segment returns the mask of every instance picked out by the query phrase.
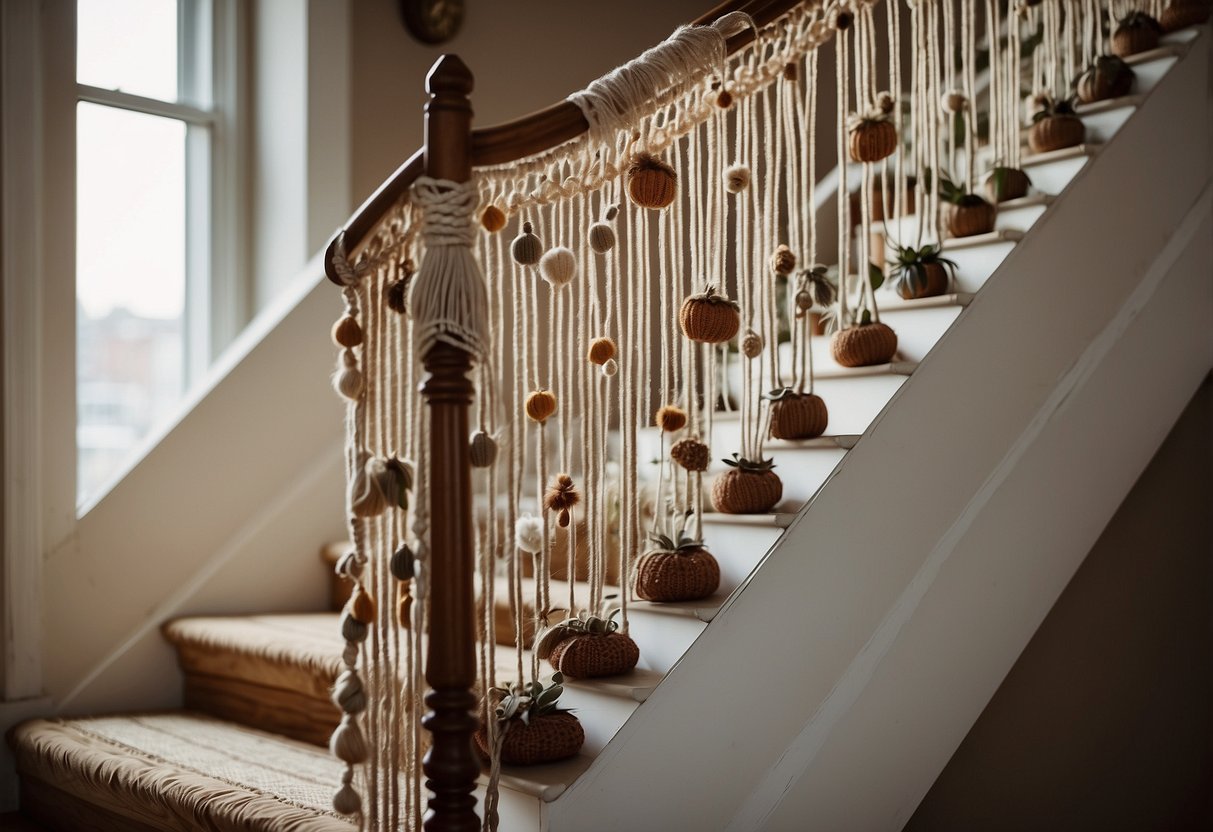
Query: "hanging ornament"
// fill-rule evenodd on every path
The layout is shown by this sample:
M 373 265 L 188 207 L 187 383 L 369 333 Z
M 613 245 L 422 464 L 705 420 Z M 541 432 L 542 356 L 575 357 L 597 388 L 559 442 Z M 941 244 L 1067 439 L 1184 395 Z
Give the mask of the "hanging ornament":
M 532 266 L 539 262 L 543 253 L 542 243 L 539 237 L 534 234 L 531 222 L 524 222 L 521 234 L 514 239 L 511 246 L 511 253 L 513 258 L 519 265 Z
M 568 284 L 576 274 L 576 258 L 572 250 L 564 246 L 557 246 L 544 253 L 539 262 L 540 273 L 553 289 L 558 289 Z
M 481 225 L 490 233 L 494 233 L 500 231 L 506 225 L 507 219 L 505 212 L 496 205 L 489 205 L 484 210 L 481 216 Z
M 498 447 L 493 437 L 483 430 L 479 430 L 471 436 L 469 448 L 469 454 L 471 465 L 477 468 L 487 468 L 492 466 L 497 459 Z
M 772 270 L 779 276 L 786 276 L 792 273 L 796 265 L 796 256 L 786 244 L 780 244 L 772 256 L 771 263 Z
M 333 386 L 340 395 L 349 400 L 357 400 L 361 395 L 364 385 L 364 378 L 357 366 L 357 359 L 352 349 L 346 348 L 341 352 L 339 366 L 333 378 Z
M 655 423 L 663 432 L 672 433 L 682 429 L 687 423 L 687 412 L 676 405 L 664 405 L 655 413 Z
M 685 299 L 680 310 L 679 322 L 684 335 L 694 341 L 705 343 L 721 343 L 731 340 L 737 333 L 740 327 L 740 308 L 738 304 L 724 296 L 716 293 L 715 287 L 709 285 L 703 293 L 692 295 Z
M 515 541 L 517 548 L 530 554 L 535 554 L 541 552 L 543 545 L 543 525 L 542 520 L 529 514 L 525 514 L 517 519 L 515 526 Z
M 580 496 L 571 477 L 567 474 L 557 474 L 549 485 L 544 497 L 543 503 L 545 511 L 553 511 L 558 513 L 558 525 L 563 528 L 568 527 L 571 520 L 570 510 L 580 502 Z
M 749 187 L 751 179 L 751 173 L 748 166 L 741 164 L 735 164 L 725 170 L 723 175 L 726 190 L 730 193 L 737 194 Z
M 944 111 L 949 114 L 955 114 L 964 111 L 968 105 L 968 99 L 963 89 L 955 88 L 942 95 L 941 106 Z
M 848 128 L 850 139 L 849 145 L 852 161 L 861 162 L 874 162 L 886 158 L 894 153 L 897 148 L 898 138 L 896 128 L 891 119 L 894 103 L 893 97 L 886 92 L 880 94 L 875 108 L 860 116 L 853 115 L 848 121 Z
M 593 340 L 588 348 L 587 359 L 592 363 L 596 365 L 602 366 L 615 357 L 617 351 L 615 342 L 610 337 L 601 337 Z
M 407 581 L 413 579 L 415 575 L 414 554 L 408 544 L 402 544 L 394 553 L 390 562 L 390 570 L 395 578 L 400 581 Z
M 627 170 L 627 186 L 629 196 L 634 203 L 644 208 L 653 209 L 664 209 L 673 203 L 676 195 L 677 175 L 674 169 L 666 163 L 647 153 L 642 153 L 632 157 Z
M 339 319 L 332 328 L 332 339 L 336 345 L 347 349 L 359 346 L 363 343 L 363 332 L 356 318 L 346 315 Z
M 552 392 L 545 390 L 538 390 L 529 394 L 525 402 L 525 409 L 529 418 L 541 424 L 556 412 L 557 405 L 556 396 Z
M 673 460 L 686 470 L 692 472 L 702 472 L 708 469 L 710 462 L 710 450 L 708 446 L 696 438 L 685 438 L 675 443 L 671 448 L 670 455 Z
M 604 220 L 591 225 L 589 231 L 589 241 L 591 249 L 598 254 L 604 254 L 611 250 L 616 244 L 616 235 L 612 227 L 609 223 L 613 221 L 617 215 L 617 207 L 613 205 L 606 212 Z
M 750 359 L 757 358 L 763 352 L 763 338 L 752 330 L 748 330 L 742 340 L 741 349 L 744 356 Z

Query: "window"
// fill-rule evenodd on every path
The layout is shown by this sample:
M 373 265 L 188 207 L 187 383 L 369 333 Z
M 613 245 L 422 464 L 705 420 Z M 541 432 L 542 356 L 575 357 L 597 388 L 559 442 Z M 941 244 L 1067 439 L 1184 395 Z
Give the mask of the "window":
M 218 308 L 212 271 L 237 248 L 232 236 L 235 188 L 224 188 L 222 173 L 232 168 L 229 117 L 213 92 L 230 72 L 216 72 L 221 46 L 226 0 L 77 0 L 77 153 L 76 317 L 77 321 L 77 504 L 90 504 L 135 461 L 141 450 L 176 412 L 186 388 L 205 371 L 217 346 L 215 317 L 237 317 L 239 310 Z M 239 269 L 227 268 L 226 280 L 234 280 Z

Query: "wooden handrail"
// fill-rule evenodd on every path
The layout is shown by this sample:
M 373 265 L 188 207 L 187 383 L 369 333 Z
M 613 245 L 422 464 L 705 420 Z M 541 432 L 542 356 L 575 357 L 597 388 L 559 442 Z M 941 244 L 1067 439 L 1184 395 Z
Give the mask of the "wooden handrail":
M 509 122 L 473 131 L 471 135 L 471 162 L 474 167 L 504 164 L 544 152 L 576 138 L 589 130 L 589 125 L 580 109 L 570 101 L 561 101 L 546 108 Z M 324 259 L 325 271 L 330 280 L 340 285 L 332 260 L 337 237 L 344 231 L 346 249 L 351 252 L 361 244 L 379 221 L 424 171 L 424 148 L 414 153 L 366 200 L 328 244 Z M 709 25 L 725 15 L 737 11 L 746 12 L 760 28 L 774 21 L 805 0 L 727 0 L 694 21 L 692 25 Z M 750 43 L 756 32 L 748 28 L 728 39 L 727 47 L 730 54 Z

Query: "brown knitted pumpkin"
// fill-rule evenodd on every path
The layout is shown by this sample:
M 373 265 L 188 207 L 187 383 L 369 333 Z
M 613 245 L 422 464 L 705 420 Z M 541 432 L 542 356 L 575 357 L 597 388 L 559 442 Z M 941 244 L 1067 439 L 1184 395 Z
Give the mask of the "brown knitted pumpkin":
M 717 294 L 714 287 L 710 286 L 702 293 L 689 296 L 682 304 L 679 317 L 680 326 L 685 336 L 691 340 L 706 343 L 723 343 L 735 337 L 740 327 L 740 319 L 739 306 L 725 296 Z
M 897 337 L 895 332 L 885 324 L 875 322 L 846 328 L 835 333 L 831 341 L 831 352 L 835 361 L 845 367 L 857 367 L 878 365 L 889 362 L 897 351 Z
M 1112 54 L 1124 58 L 1157 48 L 1162 31 L 1159 21 L 1141 11 L 1135 11 L 1120 20 L 1111 37 L 1110 44 Z
M 954 237 L 966 237 L 989 233 L 994 230 L 997 210 L 993 204 L 974 194 L 967 194 L 959 202 L 950 206 L 947 216 L 949 233 Z
M 828 424 L 828 411 L 824 401 L 817 395 L 809 393 L 797 393 L 788 387 L 767 395 L 771 399 L 770 414 L 770 434 L 773 439 L 798 440 L 815 438 L 823 434 Z
M 756 514 L 768 512 L 782 499 L 782 482 L 772 469 L 774 465 L 772 460 L 753 461 L 742 459 L 736 453 L 733 460 L 723 460 L 731 469 L 718 476 L 713 484 L 711 496 L 713 508 L 718 512 L 732 514 Z
M 548 660 L 554 668 L 570 678 L 591 678 L 617 675 L 628 672 L 635 667 L 639 659 L 639 648 L 628 635 L 616 632 L 601 634 L 582 634 L 569 637 L 556 644 L 548 655 Z
M 1030 149 L 1035 153 L 1042 153 L 1080 145 L 1085 140 L 1085 124 L 1074 114 L 1054 114 L 1045 116 L 1034 122 L 1029 131 L 1028 141 Z
M 1174 0 L 1160 14 L 1159 23 L 1164 33 L 1171 33 L 1183 28 L 1201 24 L 1208 20 L 1210 13 L 1210 4 L 1205 0 Z
M 986 180 L 986 192 L 989 200 L 995 204 L 1021 198 L 1026 196 L 1031 185 L 1030 179 L 1026 173 L 1019 169 L 1007 167 L 994 167 Z
M 861 162 L 874 162 L 889 157 L 897 148 L 898 138 L 895 125 L 887 119 L 865 119 L 859 121 L 849 132 L 849 147 L 852 161 Z
M 637 562 L 636 569 L 635 588 L 637 596 L 647 601 L 672 602 L 696 600 L 708 597 L 717 590 L 720 580 L 720 568 L 715 558 L 699 542 L 685 539 L 675 546 L 668 538 L 662 537 L 658 544 L 660 548 L 644 554 Z
M 1125 61 L 1113 55 L 1101 55 L 1079 77 L 1076 87 L 1077 99 L 1083 103 L 1088 103 L 1126 96 L 1130 93 L 1134 79 L 1134 72 Z
M 674 200 L 676 195 L 677 175 L 672 167 L 653 156 L 648 154 L 639 154 L 631 160 L 627 173 L 627 186 L 629 196 L 634 203 L 642 207 L 652 209 L 662 209 L 668 207 Z
M 585 740 L 584 730 L 575 715 L 567 711 L 557 711 L 531 718 L 528 725 L 519 717 L 515 717 L 502 724 L 501 728 L 508 728 L 502 742 L 501 759 L 505 765 L 535 765 L 553 762 L 575 756 L 580 750 Z M 481 754 L 487 759 L 490 755 L 486 728 L 482 726 L 474 734 L 475 742 Z

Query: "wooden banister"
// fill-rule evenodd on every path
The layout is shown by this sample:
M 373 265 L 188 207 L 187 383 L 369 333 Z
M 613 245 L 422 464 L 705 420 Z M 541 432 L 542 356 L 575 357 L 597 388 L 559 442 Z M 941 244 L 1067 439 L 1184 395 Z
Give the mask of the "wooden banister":
M 471 357 L 464 349 L 438 341 L 422 357 L 427 376 L 420 389 L 429 413 L 429 493 L 422 498 L 430 501 L 430 620 L 425 675 L 430 689 L 424 699 L 429 710 L 422 722 L 432 735 L 432 745 L 422 763 L 432 795 L 424 825 L 427 832 L 478 832 L 480 825 L 473 794 L 481 768 L 471 740 L 478 723 L 473 713 L 478 701 L 473 691 L 476 679 L 474 591 L 474 554 L 471 477 L 468 443 L 468 410 L 472 402 Z M 427 176 L 464 183 L 471 177 L 471 106 L 468 97 L 473 85 L 473 75 L 457 56 L 443 55 L 426 76 L 429 99 L 425 109 L 425 148 L 422 156 Z
M 470 166 L 505 164 L 552 149 L 583 134 L 589 127 L 580 109 L 569 101 L 563 101 L 513 121 L 471 132 Z M 347 251 L 354 251 L 424 170 L 424 149 L 413 153 L 349 219 L 343 229 Z M 730 12 L 739 11 L 749 14 L 761 28 L 807 0 L 730 0 L 719 5 L 693 22 L 694 25 L 709 25 Z M 750 43 L 755 35 L 753 30 L 747 29 L 727 40 L 730 54 Z M 337 234 L 327 246 L 324 262 L 326 274 L 334 282 L 340 284 L 332 263 Z

